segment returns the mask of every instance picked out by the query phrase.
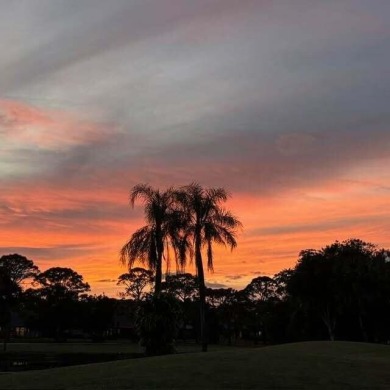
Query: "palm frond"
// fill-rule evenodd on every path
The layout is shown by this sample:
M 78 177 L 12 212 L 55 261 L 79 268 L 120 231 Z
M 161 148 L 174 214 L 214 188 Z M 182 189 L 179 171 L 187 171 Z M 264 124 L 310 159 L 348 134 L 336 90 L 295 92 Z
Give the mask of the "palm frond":
M 176 236 L 173 240 L 173 247 L 175 248 L 177 269 L 181 272 L 184 272 L 188 257 L 191 265 L 193 260 L 194 254 L 192 243 L 188 234 L 185 233 L 181 236 Z
M 210 272 L 212 272 L 214 271 L 213 262 L 213 257 L 212 242 L 210 238 L 207 242 L 207 267 Z
M 138 184 L 133 187 L 130 193 L 130 203 L 133 208 L 134 206 L 135 202 L 139 197 L 144 202 L 148 202 L 153 197 L 154 191 L 152 187 L 150 185 L 146 184 Z
M 242 228 L 242 224 L 238 219 L 238 218 L 231 213 L 231 212 L 224 209 L 219 209 L 217 213 L 215 214 L 214 218 L 217 223 L 223 226 L 234 229 L 241 228 Z
M 137 260 L 144 264 L 147 263 L 152 269 L 155 265 L 155 260 L 156 256 L 155 251 L 155 244 L 154 233 L 153 229 L 148 226 L 144 226 L 136 231 L 131 237 L 127 243 L 121 248 L 120 255 L 120 260 L 123 264 L 127 264 L 130 270 L 134 264 Z
M 206 196 L 209 200 L 209 202 L 214 204 L 218 204 L 222 202 L 226 202 L 229 196 L 230 196 L 228 192 L 225 189 L 221 188 L 209 188 L 205 190 Z
M 219 225 L 216 225 L 215 228 L 218 236 L 221 238 L 225 245 L 228 245 L 232 251 L 235 247 L 237 247 L 237 243 L 235 237 L 235 231 L 227 227 Z

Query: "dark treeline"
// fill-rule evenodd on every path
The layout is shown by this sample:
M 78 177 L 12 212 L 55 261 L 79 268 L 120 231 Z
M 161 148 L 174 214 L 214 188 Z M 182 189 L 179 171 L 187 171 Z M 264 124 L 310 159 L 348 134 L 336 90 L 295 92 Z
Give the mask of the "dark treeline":
M 5 348 L 5 343 L 10 336 L 38 337 L 49 337 L 59 341 L 64 341 L 72 330 L 78 329 L 79 333 L 87 334 L 92 338 L 104 332 L 110 327 L 113 310 L 112 299 L 104 296 L 93 296 L 86 294 L 90 289 L 89 283 L 84 282 L 83 277 L 70 268 L 54 267 L 41 272 L 32 260 L 18 254 L 11 254 L 0 257 L 0 326 Z M 25 284 L 32 286 L 28 288 L 23 288 Z
M 387 343 L 390 339 L 390 264 L 387 251 L 357 239 L 336 242 L 319 250 L 305 250 L 301 252 L 295 268 L 282 271 L 273 277 L 261 276 L 254 279 L 243 289 L 238 291 L 230 288 L 206 289 L 206 311 L 209 342 L 230 344 L 259 343 L 271 344 L 307 340 L 348 340 Z M 187 273 L 167 274 L 161 284 L 161 294 L 165 294 L 165 302 L 156 304 L 153 300 L 154 279 L 152 271 L 136 267 L 118 278 L 118 284 L 125 288 L 120 299 L 88 295 L 89 285 L 83 281 L 83 277 L 71 269 L 55 267 L 41 273 L 32 261 L 18 254 L 1 256 L 0 261 L 0 325 L 4 338 L 22 336 L 20 330 L 22 324 L 26 336 L 52 337 L 57 340 L 65 341 L 67 337 L 87 337 L 98 342 L 107 338 L 127 337 L 136 340 L 146 337 L 143 333 L 150 325 L 140 322 L 150 321 L 159 323 L 159 334 L 179 340 L 195 339 L 201 343 L 201 331 L 198 311 L 199 299 L 198 277 Z M 25 280 L 33 280 L 34 288 L 22 289 Z M 173 306 L 172 319 L 168 316 Z
M 302 251 L 294 268 L 284 270 L 273 276 L 260 276 L 254 279 L 243 289 L 238 291 L 230 288 L 208 289 L 206 293 L 209 341 L 215 343 L 221 342 L 231 344 L 245 340 L 255 343 L 271 344 L 307 340 L 346 340 L 387 343 L 390 339 L 390 259 L 387 251 L 357 239 L 351 239 L 343 242 L 336 242 L 319 250 L 308 249 Z M 196 338 L 199 321 L 196 312 L 196 304 L 199 299 L 196 277 L 190 274 L 173 274 L 167 276 L 162 286 L 163 291 L 171 294 L 180 302 L 182 317 L 181 333 L 185 338 L 185 329 L 194 329 Z M 139 295 L 136 287 L 140 280 L 151 282 L 147 273 L 138 268 L 126 275 L 136 275 L 137 282 L 130 284 L 125 293 L 134 299 L 147 299 L 147 295 Z

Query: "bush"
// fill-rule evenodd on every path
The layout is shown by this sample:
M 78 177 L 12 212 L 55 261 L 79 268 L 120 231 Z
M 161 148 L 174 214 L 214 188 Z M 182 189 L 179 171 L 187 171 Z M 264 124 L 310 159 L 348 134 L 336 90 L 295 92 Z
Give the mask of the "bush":
M 174 342 L 178 332 L 178 327 L 181 314 L 180 303 L 175 297 L 169 294 L 161 294 L 156 296 L 150 294 L 140 305 L 136 314 L 136 324 L 137 332 L 140 338 L 140 343 L 145 349 L 145 355 L 158 355 L 176 353 Z

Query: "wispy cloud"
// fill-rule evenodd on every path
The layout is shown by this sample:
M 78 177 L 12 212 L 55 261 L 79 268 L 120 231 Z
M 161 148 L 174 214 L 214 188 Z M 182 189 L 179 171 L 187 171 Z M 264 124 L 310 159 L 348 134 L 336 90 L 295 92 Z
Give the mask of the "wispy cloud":
M 228 286 L 224 284 L 216 282 L 206 282 L 206 286 L 210 288 L 227 288 Z
M 11 149 L 27 150 L 30 146 L 32 148 L 58 150 L 68 149 L 75 146 L 85 144 L 92 144 L 95 142 L 108 137 L 107 131 L 100 125 L 79 120 L 61 112 L 57 112 L 52 110 L 43 110 L 33 106 L 10 100 L 0 100 L 0 131 L 6 142 L 5 146 Z
M 117 279 L 99 279 L 101 280 L 96 280 L 97 283 L 112 283 L 117 282 Z

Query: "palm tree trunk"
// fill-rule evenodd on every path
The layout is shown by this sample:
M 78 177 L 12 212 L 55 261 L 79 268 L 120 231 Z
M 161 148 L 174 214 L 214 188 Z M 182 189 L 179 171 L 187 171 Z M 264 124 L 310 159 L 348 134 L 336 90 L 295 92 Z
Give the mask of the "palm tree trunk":
M 200 235 L 195 238 L 195 258 L 197 271 L 199 288 L 200 306 L 200 326 L 201 334 L 202 352 L 207 352 L 207 334 L 206 311 L 206 291 L 202 259 L 201 250 L 200 239 Z
M 161 256 L 159 252 L 156 266 L 155 285 L 155 295 L 159 295 L 161 293 L 162 277 L 162 254 L 161 253 Z
M 361 331 L 363 341 L 366 342 L 368 342 L 368 335 L 363 322 L 363 318 L 360 312 L 358 316 L 359 327 Z
M 335 341 L 335 335 L 336 319 L 333 317 L 332 316 L 329 307 L 327 306 L 326 310 L 324 310 L 321 317 L 328 331 L 328 333 L 330 341 Z
M 162 277 L 162 259 L 163 255 L 164 245 L 162 238 L 161 226 L 158 224 L 156 228 L 156 241 L 157 261 L 156 265 L 155 286 L 155 295 L 159 295 L 161 293 Z

